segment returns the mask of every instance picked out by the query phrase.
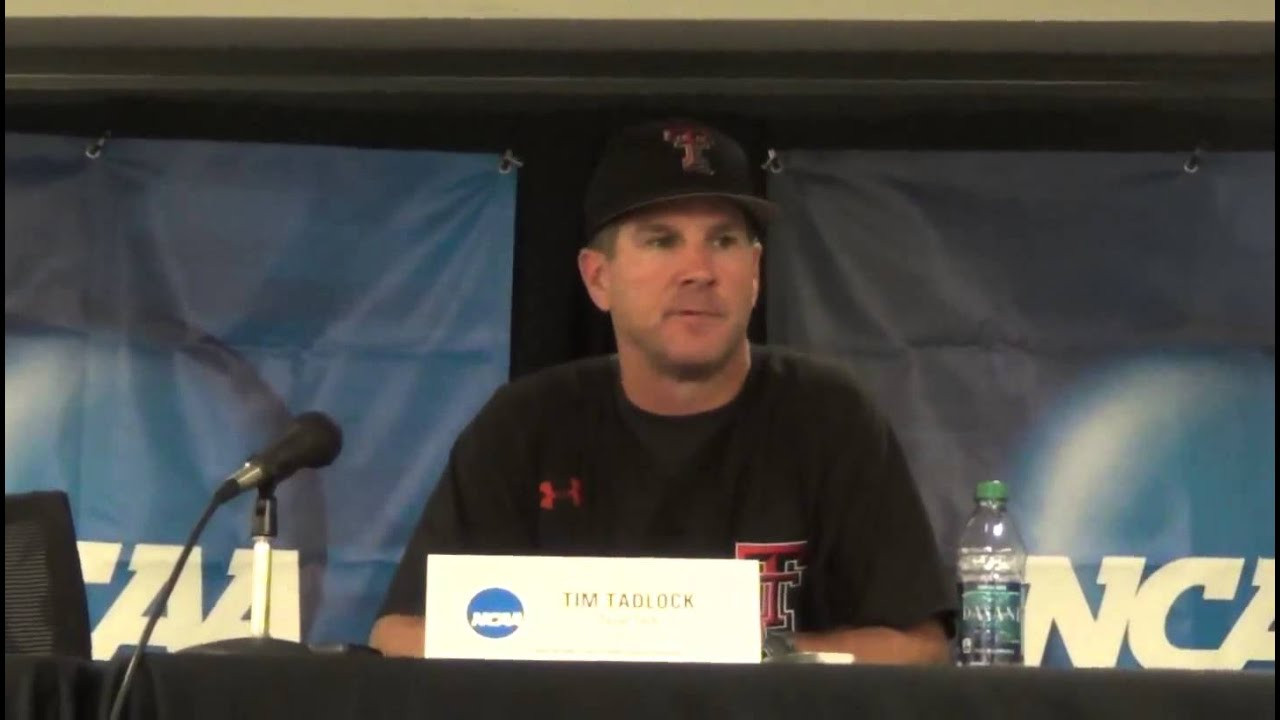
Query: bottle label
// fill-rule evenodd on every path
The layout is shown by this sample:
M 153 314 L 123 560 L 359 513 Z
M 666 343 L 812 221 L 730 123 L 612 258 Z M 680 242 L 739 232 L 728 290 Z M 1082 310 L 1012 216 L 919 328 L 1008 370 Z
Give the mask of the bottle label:
M 1024 586 L 1020 583 L 991 583 L 967 582 L 960 585 L 961 602 L 960 643 L 960 665 L 1006 665 L 1022 663 L 1022 614 L 1024 603 Z

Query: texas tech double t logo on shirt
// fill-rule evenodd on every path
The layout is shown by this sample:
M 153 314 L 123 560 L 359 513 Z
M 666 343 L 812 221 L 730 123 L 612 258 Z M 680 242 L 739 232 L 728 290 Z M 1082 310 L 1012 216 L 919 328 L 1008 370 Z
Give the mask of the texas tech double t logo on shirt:
M 761 612 L 762 624 L 766 630 L 796 631 L 795 607 L 803 581 L 806 541 L 774 543 L 759 543 L 741 542 L 735 543 L 735 558 L 757 560 L 761 566 L 760 582 L 761 586 Z

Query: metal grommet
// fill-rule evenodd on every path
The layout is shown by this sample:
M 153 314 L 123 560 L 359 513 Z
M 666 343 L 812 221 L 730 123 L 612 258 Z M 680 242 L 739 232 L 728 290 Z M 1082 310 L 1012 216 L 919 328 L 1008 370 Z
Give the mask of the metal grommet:
M 771 148 L 767 150 L 767 159 L 760 167 L 768 172 L 776 174 L 782 172 L 784 168 L 781 158 L 775 149 Z
M 1200 169 L 1201 161 L 1202 149 L 1198 146 L 1185 161 L 1183 167 L 1184 172 L 1188 174 L 1194 174 Z
M 86 157 L 92 160 L 98 159 L 101 155 L 107 141 L 111 135 L 111 131 L 105 131 L 97 140 L 87 146 L 84 152 Z
M 508 174 L 513 170 L 522 167 L 524 163 L 509 149 L 503 153 L 499 163 L 498 171 L 503 174 Z

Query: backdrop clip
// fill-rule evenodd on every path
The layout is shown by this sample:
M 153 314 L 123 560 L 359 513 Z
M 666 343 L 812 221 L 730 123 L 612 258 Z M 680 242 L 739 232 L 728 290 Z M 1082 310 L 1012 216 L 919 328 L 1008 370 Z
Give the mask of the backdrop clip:
M 90 159 L 95 160 L 99 158 L 104 148 L 107 141 L 112 134 L 109 130 L 103 132 L 101 136 L 95 141 L 86 147 L 84 155 Z
M 509 174 L 512 170 L 522 167 L 524 163 L 514 154 L 512 150 L 506 149 L 501 157 L 498 169 L 501 174 Z

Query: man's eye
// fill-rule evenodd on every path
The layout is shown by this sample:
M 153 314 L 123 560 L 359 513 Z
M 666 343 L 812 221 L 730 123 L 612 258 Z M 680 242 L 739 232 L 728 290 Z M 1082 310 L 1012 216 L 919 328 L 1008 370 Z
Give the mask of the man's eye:
M 715 241 L 716 246 L 722 248 L 731 248 L 745 243 L 745 238 L 739 234 L 727 233 L 719 236 Z
M 648 247 L 663 248 L 670 248 L 674 246 L 676 242 L 676 238 L 672 235 L 656 235 L 648 237 L 644 241 L 644 245 Z

